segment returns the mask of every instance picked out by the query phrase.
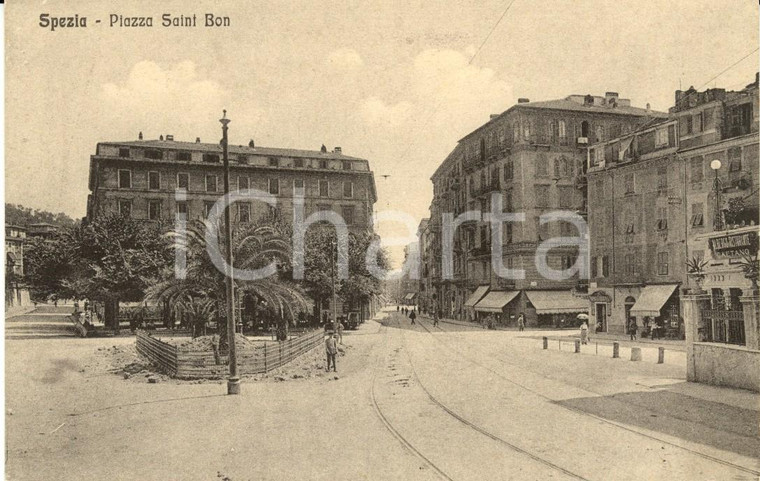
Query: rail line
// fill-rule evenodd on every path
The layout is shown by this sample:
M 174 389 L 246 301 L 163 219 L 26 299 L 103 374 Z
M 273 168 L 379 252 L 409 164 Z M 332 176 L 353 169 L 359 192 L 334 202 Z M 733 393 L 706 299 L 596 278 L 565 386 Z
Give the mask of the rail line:
M 660 442 L 716 463 L 736 469 L 760 477 L 760 472 L 716 457 L 669 441 L 662 438 L 647 434 L 610 420 L 567 405 L 556 403 L 554 399 L 542 393 L 528 387 L 516 381 L 464 354 L 459 350 L 435 336 L 431 336 L 448 349 L 455 352 L 462 358 L 475 365 L 520 388 L 570 411 L 616 427 L 649 439 Z M 495 360 L 506 365 L 526 370 L 539 377 L 555 382 L 556 381 L 542 374 L 508 362 L 498 357 L 490 356 Z M 432 335 L 432 330 L 424 324 L 420 315 L 418 324 L 426 331 Z M 435 326 L 442 332 L 447 333 L 452 332 L 443 329 L 439 326 Z M 601 396 L 602 394 L 583 388 L 588 392 Z

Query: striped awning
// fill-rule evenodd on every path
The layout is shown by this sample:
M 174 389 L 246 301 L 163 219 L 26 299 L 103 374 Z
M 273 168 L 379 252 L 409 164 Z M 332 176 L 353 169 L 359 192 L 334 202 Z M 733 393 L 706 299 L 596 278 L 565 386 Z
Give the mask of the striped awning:
M 630 311 L 630 316 L 642 317 L 646 316 L 657 317 L 661 315 L 660 310 L 662 307 L 672 295 L 679 285 L 669 284 L 667 285 L 653 285 L 644 287 L 638 299 L 632 307 Z
M 520 291 L 491 291 L 479 302 L 474 307 L 475 310 L 481 312 L 488 312 L 501 313 L 504 307 L 517 297 Z
M 589 307 L 589 300 L 573 296 L 570 291 L 526 291 L 526 295 L 538 314 L 575 313 L 588 311 Z
M 407 294 L 404 299 L 407 300 L 413 300 L 417 293 L 411 292 Z
M 480 285 L 470 296 L 463 306 L 472 308 L 485 296 L 490 286 L 488 285 Z

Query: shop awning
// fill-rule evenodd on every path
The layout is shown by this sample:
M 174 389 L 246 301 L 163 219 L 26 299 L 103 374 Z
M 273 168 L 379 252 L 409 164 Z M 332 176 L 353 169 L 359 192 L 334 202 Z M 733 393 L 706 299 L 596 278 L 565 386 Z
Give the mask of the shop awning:
M 510 303 L 519 293 L 519 291 L 491 291 L 483 299 L 474 306 L 474 310 L 481 312 L 491 312 L 500 313 L 506 305 Z
M 570 291 L 526 291 L 529 300 L 536 310 L 536 314 L 546 314 L 569 313 L 586 312 L 589 308 L 589 302 L 587 299 L 574 296 Z
M 472 308 L 484 297 L 488 290 L 490 286 L 486 285 L 482 285 L 477 288 L 474 292 L 467 300 L 464 305 L 464 307 L 468 307 Z
M 413 300 L 416 295 L 416 293 L 412 292 L 406 295 L 404 299 L 407 300 Z
M 644 287 L 638 299 L 632 307 L 630 313 L 631 316 L 642 317 L 647 316 L 656 317 L 660 316 L 660 310 L 678 287 L 676 284 L 654 285 Z

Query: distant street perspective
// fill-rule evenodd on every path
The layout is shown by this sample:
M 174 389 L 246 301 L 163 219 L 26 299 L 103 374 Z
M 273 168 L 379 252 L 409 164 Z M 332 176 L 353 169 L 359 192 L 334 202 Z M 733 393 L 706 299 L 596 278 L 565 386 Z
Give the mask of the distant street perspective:
M 756 479 L 760 470 L 757 396 L 746 391 L 686 382 L 682 346 L 667 346 L 665 363 L 657 364 L 657 346 L 640 343 L 643 361 L 630 362 L 630 347 L 621 346 L 620 358 L 612 358 L 612 344 L 594 338 L 576 354 L 574 330 L 489 330 L 452 320 L 418 317 L 413 326 L 409 318 L 390 306 L 355 330 L 344 333 L 336 372 L 326 372 L 322 346 L 294 361 L 291 366 L 266 375 L 245 377 L 241 396 L 225 396 L 221 381 L 181 381 L 155 374 L 134 351 L 134 337 L 76 339 L 65 306 L 10 318 L 6 328 L 6 424 L 8 455 L 7 479 L 289 479 L 663 479 Z M 551 338 L 548 349 L 543 349 L 543 337 Z M 181 438 L 182 450 L 170 449 Z

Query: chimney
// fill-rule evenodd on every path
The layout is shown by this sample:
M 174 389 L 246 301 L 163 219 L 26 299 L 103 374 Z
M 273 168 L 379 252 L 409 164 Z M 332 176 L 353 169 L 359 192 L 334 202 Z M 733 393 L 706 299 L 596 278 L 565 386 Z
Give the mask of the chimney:
M 248 144 L 249 147 L 251 148 L 255 148 L 255 144 L 253 139 L 251 139 Z
M 650 103 L 647 103 L 646 106 L 646 111 L 648 115 L 651 111 L 651 108 Z
M 523 103 L 528 103 L 531 101 L 527 98 L 518 98 L 518 104 Z
M 201 141 L 200 137 L 196 137 L 196 141 L 194 142 L 199 143 L 201 142 Z
M 320 149 L 321 154 L 322 153 L 326 153 L 327 151 L 327 149 L 325 145 L 323 143 Z
M 167 134 L 166 136 L 166 140 L 169 141 L 174 141 L 174 138 L 172 134 Z
M 614 102 L 616 102 L 619 96 L 620 95 L 616 92 L 606 92 L 605 95 L 605 99 L 608 104 Z
M 336 146 L 333 152 L 339 155 L 343 154 L 342 153 L 342 148 L 338 146 Z
M 490 119 L 492 120 L 500 116 L 498 115 L 500 114 L 490 114 Z
M 143 134 L 141 130 L 138 135 L 138 140 L 143 140 Z
M 163 141 L 164 139 L 163 135 L 160 135 L 159 138 L 160 141 Z

